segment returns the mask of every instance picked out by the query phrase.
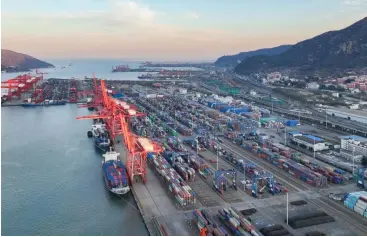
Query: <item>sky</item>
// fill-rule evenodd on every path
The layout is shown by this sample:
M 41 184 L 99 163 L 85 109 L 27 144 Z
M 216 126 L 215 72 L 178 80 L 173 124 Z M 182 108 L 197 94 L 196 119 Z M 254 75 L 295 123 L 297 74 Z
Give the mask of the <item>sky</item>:
M 328 31 L 341 29 L 367 16 L 367 0 L 184 0 L 61 0 L 1 0 L 1 31 L 2 49 L 9 49 L 43 59 L 114 58 L 136 60 L 214 60 L 218 57 L 256 49 L 295 43 Z

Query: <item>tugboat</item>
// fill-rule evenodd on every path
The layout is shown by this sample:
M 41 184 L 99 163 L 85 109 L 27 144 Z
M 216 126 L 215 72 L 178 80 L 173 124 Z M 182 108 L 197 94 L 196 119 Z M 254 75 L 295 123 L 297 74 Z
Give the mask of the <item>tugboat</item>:
M 123 195 L 129 192 L 130 190 L 129 184 L 128 182 L 128 178 L 125 165 L 118 158 L 119 152 L 118 154 L 115 150 L 114 152 L 111 146 L 110 150 L 103 155 L 104 159 L 102 163 L 102 168 L 104 176 L 104 178 L 106 186 L 109 190 L 111 192 L 118 195 Z

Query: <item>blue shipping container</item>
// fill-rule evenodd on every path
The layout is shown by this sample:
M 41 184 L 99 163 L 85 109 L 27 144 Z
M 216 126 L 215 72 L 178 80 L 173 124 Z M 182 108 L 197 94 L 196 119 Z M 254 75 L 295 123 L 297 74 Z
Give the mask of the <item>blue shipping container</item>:
M 220 112 L 224 112 L 224 113 L 230 110 L 231 109 L 236 108 L 232 106 L 227 106 L 225 107 L 220 108 Z
M 297 121 L 299 120 L 289 120 L 284 124 L 287 126 L 291 126 L 292 127 L 297 126 L 299 122 Z

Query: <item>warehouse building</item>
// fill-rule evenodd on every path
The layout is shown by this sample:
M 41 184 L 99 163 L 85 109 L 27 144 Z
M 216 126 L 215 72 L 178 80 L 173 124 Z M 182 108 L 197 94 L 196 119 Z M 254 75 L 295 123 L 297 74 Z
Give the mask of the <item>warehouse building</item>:
M 354 110 L 342 108 L 337 108 L 333 109 L 326 109 L 325 112 L 329 115 L 333 116 L 347 119 L 367 124 L 367 113 L 366 111 L 358 110 Z
M 341 149 L 343 149 L 351 151 L 355 153 L 355 154 L 359 154 L 365 156 L 367 156 L 367 138 L 362 137 L 354 135 L 350 135 L 352 136 L 342 136 L 341 139 Z
M 308 149 L 314 151 L 322 151 L 327 150 L 329 149 L 329 145 L 325 143 L 323 139 L 309 134 L 296 133 L 292 133 L 291 137 L 290 138 L 292 142 L 293 143 L 299 145 L 300 147 Z

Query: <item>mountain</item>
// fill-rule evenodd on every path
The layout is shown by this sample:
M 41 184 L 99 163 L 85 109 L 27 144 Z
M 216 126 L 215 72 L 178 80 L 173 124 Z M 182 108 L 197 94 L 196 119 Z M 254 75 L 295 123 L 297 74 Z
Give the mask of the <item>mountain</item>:
M 216 66 L 233 66 L 237 65 L 238 61 L 241 61 L 249 57 L 260 55 L 268 55 L 268 56 L 280 54 L 284 52 L 289 49 L 292 45 L 281 45 L 281 46 L 270 48 L 259 49 L 254 51 L 242 52 L 238 54 L 235 55 L 223 56 L 217 59 L 215 63 Z
M 14 72 L 29 71 L 30 69 L 54 67 L 53 65 L 35 58 L 31 56 L 24 54 L 15 52 L 10 50 L 2 49 L 1 50 L 1 65 L 2 71 L 10 72 Z
M 317 73 L 321 74 L 340 73 L 344 73 L 349 71 L 362 69 L 367 66 L 367 17 L 344 29 L 336 31 L 330 31 L 310 39 L 297 43 L 285 52 L 278 55 L 270 56 L 256 56 L 248 58 L 240 63 L 234 70 L 240 74 L 245 74 L 262 71 L 264 72 L 278 70 L 288 70 L 297 74 L 313 74 Z

